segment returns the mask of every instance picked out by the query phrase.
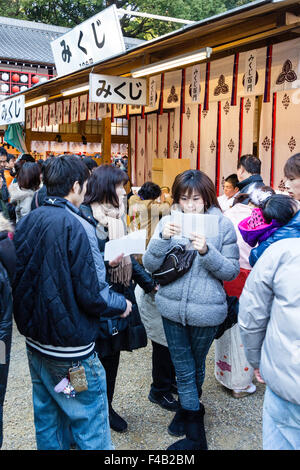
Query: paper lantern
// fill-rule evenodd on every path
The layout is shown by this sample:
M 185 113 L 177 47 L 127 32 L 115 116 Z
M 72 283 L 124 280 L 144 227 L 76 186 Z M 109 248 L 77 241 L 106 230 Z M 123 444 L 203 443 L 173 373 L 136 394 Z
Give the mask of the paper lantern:
M 35 84 L 39 83 L 39 77 L 35 75 L 36 76 L 33 76 L 31 80 L 33 84 Z
M 21 86 L 20 91 L 24 91 L 28 89 L 28 87 L 26 86 Z
M 21 81 L 20 80 L 20 78 L 19 74 L 16 73 L 12 75 L 12 81 L 17 82 Z
M 15 85 L 12 87 L 12 92 L 15 93 L 19 92 L 20 91 L 19 86 Z
M 8 81 L 9 79 L 9 74 L 5 72 L 6 73 L 2 73 L 2 77 L 1 77 L 3 81 Z
M 40 81 L 42 82 L 40 83 L 43 83 L 47 81 L 49 79 L 46 77 L 42 77 Z
M 27 83 L 28 81 L 28 76 L 24 74 L 25 75 L 21 75 L 20 81 L 23 83 Z
M 9 91 L 9 85 L 7 84 L 2 84 L 1 87 L 1 91 L 5 93 Z

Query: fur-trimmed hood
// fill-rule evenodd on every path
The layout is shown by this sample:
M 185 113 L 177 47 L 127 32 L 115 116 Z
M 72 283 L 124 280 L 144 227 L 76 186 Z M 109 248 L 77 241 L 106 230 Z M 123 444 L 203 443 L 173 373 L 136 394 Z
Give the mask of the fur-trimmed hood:
M 11 183 L 8 189 L 9 190 L 10 200 L 11 203 L 17 203 L 22 201 L 28 197 L 29 196 L 33 197 L 34 191 L 30 189 L 21 189 L 16 181 L 15 183 Z
M 13 228 L 10 222 L 4 217 L 2 213 L 0 213 L 0 232 L 12 232 L 13 230 Z

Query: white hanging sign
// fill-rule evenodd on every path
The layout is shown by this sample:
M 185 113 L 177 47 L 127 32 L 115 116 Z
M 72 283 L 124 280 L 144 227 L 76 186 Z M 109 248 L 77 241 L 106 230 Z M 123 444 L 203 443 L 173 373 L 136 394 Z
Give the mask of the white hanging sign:
M 118 54 L 125 52 L 125 45 L 117 13 L 116 5 L 113 5 L 108 8 L 95 15 L 72 29 L 72 30 L 51 42 L 51 46 L 58 76 L 66 75 L 85 67 Z
M 126 78 L 118 76 L 90 74 L 89 87 L 89 101 L 91 102 L 112 103 L 117 104 L 140 105 L 145 105 L 147 102 L 147 80 L 138 78 Z
M 256 78 L 256 50 L 251 50 L 253 51 L 249 51 L 246 53 L 245 62 L 245 69 L 244 88 L 245 94 L 252 94 L 255 92 Z
M 6 125 L 14 123 L 25 122 L 25 95 L 22 95 L 11 98 L 7 99 L 1 102 L 0 103 L 0 125 Z
M 191 89 L 192 99 L 193 102 L 199 102 L 200 92 L 200 65 L 198 64 L 192 67 L 192 85 Z
M 156 96 L 157 92 L 156 79 L 154 76 L 152 76 L 149 81 L 149 107 L 155 107 L 156 103 Z

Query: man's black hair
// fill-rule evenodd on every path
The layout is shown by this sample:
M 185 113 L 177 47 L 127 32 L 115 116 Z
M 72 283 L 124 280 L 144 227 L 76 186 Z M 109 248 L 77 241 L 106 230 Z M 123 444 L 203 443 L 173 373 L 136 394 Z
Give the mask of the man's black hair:
M 78 181 L 81 189 L 82 189 L 85 182 L 89 176 L 89 171 L 86 165 L 82 161 L 82 160 L 72 156 L 64 155 L 47 160 L 44 168 L 43 181 L 47 189 L 48 196 L 66 197 L 71 191 L 75 182 Z
M 7 157 L 7 162 L 8 162 L 13 159 L 16 159 L 16 156 L 13 154 L 9 154 L 8 152 Z
M 239 169 L 242 165 L 246 171 L 252 175 L 261 173 L 261 160 L 260 160 L 255 156 L 251 154 L 245 154 L 247 155 L 243 155 L 240 159 L 237 168 Z
M 237 175 L 238 174 L 233 174 L 229 175 L 226 179 L 225 177 L 225 182 L 231 183 L 230 184 L 234 187 L 232 188 L 236 188 L 239 181 Z
M 138 195 L 142 198 L 140 199 L 147 200 L 151 199 L 153 200 L 157 199 L 161 194 L 161 190 L 159 186 L 156 184 L 152 182 L 145 182 L 141 187 L 138 192 Z

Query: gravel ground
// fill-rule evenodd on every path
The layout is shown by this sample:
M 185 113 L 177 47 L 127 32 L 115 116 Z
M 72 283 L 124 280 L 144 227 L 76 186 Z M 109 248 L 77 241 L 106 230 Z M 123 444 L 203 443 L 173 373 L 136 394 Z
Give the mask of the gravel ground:
M 167 428 L 174 414 L 161 408 L 157 405 L 151 403 L 147 398 L 151 382 L 151 343 L 147 347 L 132 353 L 122 353 L 114 401 L 114 408 L 128 421 L 128 432 L 121 434 L 112 431 L 112 437 L 116 450 L 164 450 L 177 439 L 167 434 Z M 256 383 L 257 389 L 256 393 L 243 399 L 233 399 L 229 392 L 217 382 L 214 376 L 214 347 L 212 346 L 207 359 L 206 368 L 206 377 L 203 389 L 203 401 L 206 411 L 205 422 L 208 445 L 210 450 L 261 450 L 262 446 L 261 434 L 262 424 L 261 420 L 264 389 L 264 385 Z M 14 324 L 12 349 L 8 385 L 4 407 L 4 431 L 3 450 L 36 450 L 31 391 L 31 383 L 26 354 L 24 338 L 20 336 Z

